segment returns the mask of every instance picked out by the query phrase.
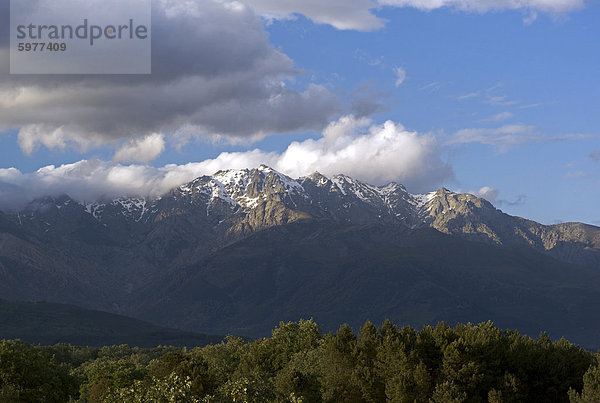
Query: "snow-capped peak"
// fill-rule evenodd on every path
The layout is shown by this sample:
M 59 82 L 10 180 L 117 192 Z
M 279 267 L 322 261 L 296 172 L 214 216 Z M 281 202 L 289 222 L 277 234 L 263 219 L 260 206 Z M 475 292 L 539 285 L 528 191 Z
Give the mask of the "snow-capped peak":
M 219 171 L 212 176 L 202 177 L 178 188 L 181 193 L 191 193 L 196 192 L 206 196 L 207 214 L 210 214 L 211 207 L 216 200 L 220 200 L 230 205 L 231 209 L 241 208 L 246 211 L 254 208 L 270 194 L 281 192 L 286 193 L 303 193 L 304 189 L 298 182 L 283 174 L 265 165 L 262 165 L 254 169 L 235 169 Z
M 325 212 L 335 211 L 343 215 L 365 207 L 368 215 L 373 214 L 377 217 L 395 220 L 402 220 L 412 226 L 417 225 L 426 214 L 437 192 L 422 194 L 410 194 L 403 185 L 397 183 L 375 186 L 342 174 L 328 177 L 317 172 L 296 180 L 266 165 L 261 165 L 253 169 L 239 169 L 221 170 L 210 176 L 203 176 L 180 186 L 166 197 L 170 202 L 192 204 L 206 210 L 206 215 L 216 214 L 235 214 L 249 212 L 267 200 L 273 200 L 287 204 L 289 208 L 310 211 L 316 206 Z M 161 199 L 127 198 L 120 198 L 104 203 L 87 203 L 83 205 L 85 211 L 102 222 L 106 214 L 123 216 L 132 221 L 149 220 L 161 207 Z

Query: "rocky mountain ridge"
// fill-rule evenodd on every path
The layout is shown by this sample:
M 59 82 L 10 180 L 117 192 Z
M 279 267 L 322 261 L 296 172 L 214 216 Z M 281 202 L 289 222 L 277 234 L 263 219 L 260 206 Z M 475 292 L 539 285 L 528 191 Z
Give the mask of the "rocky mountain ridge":
M 55 198 L 48 197 L 33 201 L 22 211 L 11 216 L 13 222 L 39 233 L 53 233 L 53 226 L 61 227 L 75 216 L 85 222 L 84 213 L 94 219 L 88 225 L 105 228 L 96 230 L 118 237 L 117 242 L 122 242 L 123 237 L 148 234 L 161 222 L 182 219 L 193 226 L 198 226 L 220 242 L 243 237 L 260 230 L 301 220 L 318 219 L 359 225 L 370 224 L 401 225 L 412 229 L 431 227 L 445 234 L 456 235 L 472 240 L 501 245 L 512 244 L 524 244 L 568 262 L 600 267 L 600 228 L 580 223 L 545 225 L 503 213 L 486 200 L 469 194 L 458 194 L 443 188 L 427 194 L 410 194 L 402 184 L 393 183 L 383 186 L 373 186 L 343 175 L 329 177 L 317 173 L 295 180 L 264 165 L 255 169 L 220 171 L 211 176 L 204 176 L 178 187 L 162 197 L 153 199 L 123 197 L 104 203 L 78 203 L 66 196 Z
M 295 180 L 264 165 L 254 169 L 220 171 L 211 176 L 203 176 L 176 188 L 166 195 L 155 199 L 133 198 L 119 198 L 106 203 L 83 203 L 87 212 L 103 223 L 108 215 L 121 215 L 126 221 L 147 222 L 164 216 L 164 207 L 172 201 L 191 206 L 198 210 L 204 205 L 207 217 L 241 215 L 248 214 L 262 204 L 272 202 L 282 203 L 288 210 L 304 211 L 315 217 L 322 217 L 328 214 L 340 219 L 351 220 L 352 214 L 349 210 L 357 204 L 363 208 L 368 208 L 371 213 L 371 218 L 394 219 L 404 222 L 410 222 L 413 228 L 422 223 L 416 217 L 422 217 L 429 195 L 412 195 L 401 185 L 394 183 L 377 187 L 353 179 L 344 175 L 339 175 L 329 178 L 317 173 Z M 58 198 L 57 203 L 65 202 Z M 347 211 L 342 214 L 336 210 Z M 61 204 L 57 204 L 57 208 L 62 208 Z

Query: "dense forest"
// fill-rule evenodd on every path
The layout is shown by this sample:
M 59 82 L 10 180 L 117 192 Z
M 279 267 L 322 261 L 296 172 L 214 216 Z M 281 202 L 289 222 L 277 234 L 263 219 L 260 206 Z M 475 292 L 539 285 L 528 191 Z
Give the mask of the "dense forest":
M 36 346 L 18 341 L 0 341 L 0 402 L 265 402 L 415 402 L 600 402 L 600 355 L 583 350 L 563 339 L 553 342 L 545 333 L 535 340 L 512 331 L 498 329 L 491 323 L 458 325 L 454 328 L 442 323 L 418 331 L 409 327 L 399 328 L 388 320 L 378 329 L 368 321 L 356 335 L 348 325 L 342 325 L 336 333 L 322 334 L 313 320 L 280 324 L 268 338 L 251 341 L 229 336 L 223 342 L 193 349 L 162 347 L 143 349 L 123 345 L 99 348 L 79 347 L 63 344 L 52 346 Z

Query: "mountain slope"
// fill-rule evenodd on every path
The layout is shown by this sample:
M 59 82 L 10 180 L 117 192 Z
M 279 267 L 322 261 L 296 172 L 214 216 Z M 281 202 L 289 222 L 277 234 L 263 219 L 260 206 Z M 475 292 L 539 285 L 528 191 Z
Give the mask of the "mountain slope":
M 206 345 L 210 343 L 218 343 L 223 337 L 181 331 L 157 326 L 143 321 L 104 312 L 87 310 L 75 306 L 40 302 L 11 302 L 4 300 L 0 300 L 0 339 L 20 339 L 30 343 L 46 345 L 53 345 L 59 343 L 66 343 L 82 346 L 100 346 L 127 344 L 134 346 L 149 348 L 161 345 L 186 346 L 193 347 Z
M 358 327 L 368 319 L 376 323 L 388 318 L 403 324 L 418 326 L 443 320 L 451 323 L 492 320 L 502 327 L 516 328 L 535 336 L 544 329 L 556 337 L 568 335 L 571 340 L 590 346 L 599 346 L 600 327 L 592 320 L 600 309 L 600 275 L 597 271 L 565 263 L 522 246 L 495 246 L 448 236 L 431 229 L 410 230 L 378 225 L 351 227 L 311 222 L 303 222 L 264 231 L 230 246 L 204 260 L 182 270 L 178 278 L 164 279 L 164 287 L 151 287 L 154 302 L 139 308 L 138 316 L 158 318 L 162 322 L 191 329 L 207 329 L 212 332 L 230 331 L 249 336 L 264 336 L 278 321 L 312 317 L 331 331 L 343 321 Z
M 79 203 L 66 196 L 37 199 L 19 212 L 0 215 L 0 298 L 61 302 L 138 317 L 196 331 L 261 335 L 281 319 L 315 316 L 323 323 L 353 322 L 355 316 L 377 320 L 389 315 L 401 323 L 421 324 L 440 319 L 470 321 L 498 318 L 502 327 L 559 328 L 551 313 L 559 312 L 558 318 L 573 329 L 587 326 L 577 312 L 593 313 L 599 291 L 596 275 L 600 272 L 600 228 L 577 223 L 548 226 L 505 214 L 483 199 L 442 189 L 425 195 L 412 195 L 401 185 L 372 186 L 342 175 L 329 178 L 317 173 L 295 180 L 264 165 L 252 170 L 230 170 L 198 178 L 158 198 L 125 197 L 96 203 Z M 580 330 L 587 341 L 597 329 Z M 374 301 L 366 307 L 358 302 L 358 297 Z M 540 311 L 534 314 L 526 310 L 536 305 Z
M 429 212 L 426 222 L 432 227 L 444 233 L 462 236 L 469 239 L 504 245 L 519 244 L 530 246 L 541 252 L 547 253 L 560 260 L 595 267 L 600 270 L 600 228 L 580 223 L 567 223 L 546 226 L 533 221 L 507 215 L 485 200 L 468 194 L 456 194 L 441 188 L 429 202 Z

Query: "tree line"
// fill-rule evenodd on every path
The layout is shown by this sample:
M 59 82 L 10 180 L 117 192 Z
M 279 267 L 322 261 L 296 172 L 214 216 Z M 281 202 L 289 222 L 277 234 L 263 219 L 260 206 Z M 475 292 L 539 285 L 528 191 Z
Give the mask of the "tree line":
M 302 320 L 298 322 L 281 323 L 268 338 L 251 341 L 229 335 L 222 343 L 191 349 L 161 346 L 153 349 L 142 349 L 125 345 L 96 348 L 67 345 L 35 346 L 16 340 L 0 340 L 0 402 L 11 402 L 386 402 L 600 402 L 600 354 L 587 351 L 563 339 L 554 342 L 544 333 L 534 340 L 515 331 L 498 329 L 491 323 L 459 325 L 453 328 L 443 323 L 419 331 L 409 327 L 400 328 L 387 320 L 379 329 L 368 321 L 357 334 L 348 326 L 343 324 L 336 333 L 323 334 L 315 322 Z

